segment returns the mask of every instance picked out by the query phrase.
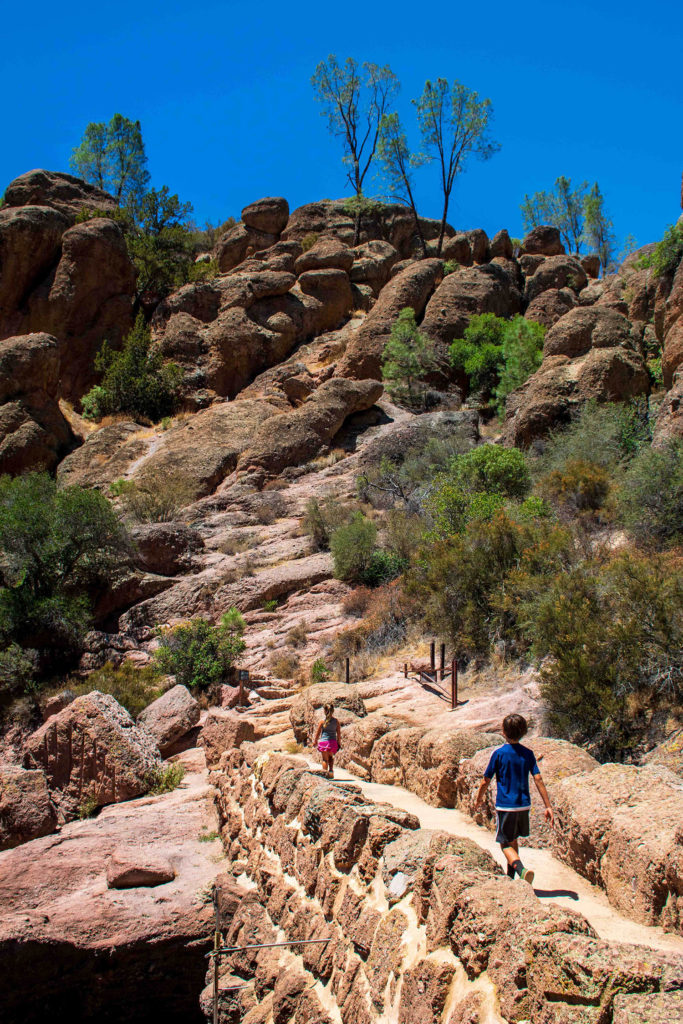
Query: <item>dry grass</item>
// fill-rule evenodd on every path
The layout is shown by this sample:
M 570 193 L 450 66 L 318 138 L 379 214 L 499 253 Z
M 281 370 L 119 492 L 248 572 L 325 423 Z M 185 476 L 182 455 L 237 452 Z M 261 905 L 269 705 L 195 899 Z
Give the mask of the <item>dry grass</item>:
M 252 510 L 253 514 L 258 522 L 263 525 L 270 525 L 287 514 L 287 504 L 285 500 L 278 491 L 263 492 L 258 501 L 254 502 Z
M 297 648 L 305 645 L 307 641 L 308 629 L 305 623 L 302 620 L 289 630 L 286 639 L 287 646 Z
M 285 743 L 284 748 L 285 751 L 290 754 L 297 754 L 302 752 L 304 748 L 301 744 L 293 740 L 290 740 Z
M 271 674 L 277 678 L 282 679 L 294 679 L 300 670 L 301 665 L 298 656 L 292 653 L 284 652 L 271 655 L 268 661 L 268 669 Z
M 371 589 L 364 586 L 360 586 L 355 588 L 343 597 L 341 604 L 342 611 L 347 615 L 351 615 L 355 617 L 362 618 L 367 612 L 370 606 L 373 594 Z
M 232 555 L 245 552 L 258 546 L 262 540 L 261 536 L 255 533 L 248 534 L 240 533 L 231 533 L 218 545 L 217 550 L 226 555 Z

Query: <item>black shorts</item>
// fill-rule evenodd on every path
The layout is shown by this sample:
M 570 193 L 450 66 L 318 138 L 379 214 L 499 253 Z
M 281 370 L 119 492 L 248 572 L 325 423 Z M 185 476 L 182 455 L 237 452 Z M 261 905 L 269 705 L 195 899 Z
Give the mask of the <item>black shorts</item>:
M 524 837 L 528 836 L 530 831 L 529 822 L 529 809 L 516 811 L 508 811 L 500 810 L 496 811 L 497 821 L 497 829 L 495 841 L 504 846 L 511 845 L 513 841 L 520 837 Z

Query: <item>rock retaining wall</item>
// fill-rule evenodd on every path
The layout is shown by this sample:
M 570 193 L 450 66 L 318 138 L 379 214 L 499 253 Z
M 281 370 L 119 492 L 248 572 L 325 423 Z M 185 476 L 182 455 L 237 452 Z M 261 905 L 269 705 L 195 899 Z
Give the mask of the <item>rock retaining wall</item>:
M 239 951 L 221 960 L 219 992 L 220 1019 L 223 1023 L 368 1024 L 389 1020 L 404 1024 L 509 1024 L 513 1022 L 597 1024 L 612 1020 L 619 992 L 619 1013 L 631 997 L 656 994 L 656 1000 L 637 998 L 638 1021 L 647 1022 L 650 1002 L 676 1018 L 683 989 L 683 959 L 642 948 L 600 941 L 581 914 L 540 902 L 530 888 L 506 879 L 488 854 L 469 841 L 420 828 L 414 815 L 367 801 L 357 786 L 328 782 L 296 760 L 276 754 L 260 758 L 249 744 L 223 758 L 224 769 L 215 775 L 222 838 L 231 862 L 231 873 L 250 889 L 241 899 L 228 884 L 225 940 L 231 946 L 321 938 L 329 944 Z M 203 1009 L 210 1018 L 213 991 L 209 983 L 202 996 Z

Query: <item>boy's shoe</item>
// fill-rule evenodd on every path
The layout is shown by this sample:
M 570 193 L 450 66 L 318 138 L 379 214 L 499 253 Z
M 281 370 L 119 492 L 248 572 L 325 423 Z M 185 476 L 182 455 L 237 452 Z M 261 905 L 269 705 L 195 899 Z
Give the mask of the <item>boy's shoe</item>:
M 523 868 L 521 872 L 519 877 L 530 885 L 533 885 L 535 874 L 533 870 L 529 869 Z

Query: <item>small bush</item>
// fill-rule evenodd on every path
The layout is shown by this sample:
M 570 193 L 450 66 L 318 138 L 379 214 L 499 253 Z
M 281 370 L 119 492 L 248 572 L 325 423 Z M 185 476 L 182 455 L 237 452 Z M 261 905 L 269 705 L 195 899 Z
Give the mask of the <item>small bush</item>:
M 656 277 L 674 274 L 683 259 L 683 225 L 677 224 L 668 227 L 662 239 L 656 246 L 653 252 L 640 258 L 638 264 L 640 268 L 651 267 Z
M 538 485 L 540 492 L 562 511 L 572 513 L 587 511 L 596 511 L 603 508 L 611 487 L 610 475 L 604 468 L 594 463 L 580 460 L 569 460 L 562 470 L 554 470 L 541 480 Z
M 453 259 L 449 260 L 446 260 L 443 265 L 443 271 L 445 277 L 459 270 L 460 266 L 459 262 Z
M 639 542 L 658 545 L 683 539 L 683 442 L 673 442 L 660 449 L 644 448 L 632 461 L 625 474 L 618 498 L 618 505 L 622 520 Z
M 82 400 L 84 418 L 100 420 L 103 416 L 121 412 L 132 416 L 157 422 L 175 411 L 183 371 L 174 363 L 164 363 L 160 352 L 153 351 L 150 332 L 140 313 L 120 352 L 112 351 L 106 341 L 96 358 L 95 367 L 98 372 L 103 374 L 101 384 L 95 386 Z
M 282 495 L 274 491 L 261 494 L 253 509 L 253 513 L 258 523 L 264 525 L 270 525 L 287 514 L 287 504 Z
M 203 618 L 190 619 L 187 623 L 162 631 L 160 635 L 160 645 L 154 655 L 156 664 L 162 672 L 175 675 L 177 683 L 203 691 L 227 678 L 236 659 L 246 648 L 243 636 L 246 625 L 242 616 L 234 606 L 222 616 L 220 625 L 215 627 Z
M 89 793 L 83 797 L 78 807 L 78 816 L 80 820 L 85 820 L 95 816 L 100 806 L 94 793 Z
M 149 786 L 148 793 L 151 795 L 159 795 L 170 792 L 177 788 L 181 783 L 186 773 L 185 768 L 181 763 L 173 762 L 174 763 L 165 764 L 156 768 L 148 775 L 147 780 Z
M 411 407 L 424 406 L 427 379 L 437 366 L 435 343 L 427 336 L 420 331 L 416 322 L 414 309 L 406 307 L 400 313 L 391 329 L 390 338 L 385 345 L 382 358 L 382 378 L 388 392 L 394 400 L 401 402 Z
M 309 251 L 316 243 L 320 234 L 312 232 L 305 235 L 301 241 L 301 244 L 303 252 Z
M 392 551 L 377 549 L 372 552 L 369 563 L 362 572 L 361 579 L 368 587 L 377 587 L 395 579 L 407 570 L 409 564 L 407 559 Z
M 324 682 L 329 678 L 329 672 L 326 666 L 324 659 L 318 658 L 313 663 L 310 670 L 310 679 L 312 684 Z
M 118 481 L 114 485 L 126 512 L 137 522 L 164 522 L 173 521 L 181 511 L 195 500 L 196 494 L 194 485 L 186 476 L 176 471 L 161 468 L 149 471 L 138 481 Z
M 270 613 L 274 612 L 278 607 L 278 599 L 272 599 L 264 602 L 263 607 L 264 611 Z
M 609 470 L 614 470 L 623 465 L 650 441 L 650 432 L 647 405 L 638 401 L 628 404 L 601 404 L 591 401 L 584 405 L 572 423 L 565 428 L 552 432 L 544 444 L 541 456 L 537 459 L 534 467 L 538 475 L 543 475 L 557 469 L 562 471 L 567 463 L 574 460 L 597 465 Z
M 330 539 L 330 549 L 333 556 L 335 577 L 350 582 L 357 582 L 362 580 L 364 572 L 369 568 L 375 546 L 377 531 L 375 524 L 360 512 L 355 512 L 348 523 L 335 530 Z
M 527 461 L 523 452 L 515 448 L 506 448 L 496 444 L 485 444 L 453 459 L 451 465 L 451 473 L 456 482 L 471 492 L 495 493 L 514 498 L 522 497 L 530 490 L 531 478 Z
M 285 743 L 284 748 L 285 752 L 289 754 L 297 754 L 301 753 L 304 749 L 302 745 L 294 740 L 289 740 Z
M 132 661 L 124 661 L 118 667 L 109 662 L 100 668 L 91 672 L 85 680 L 80 680 L 76 677 L 71 677 L 67 682 L 67 686 L 77 697 L 95 691 L 111 695 L 135 718 L 152 702 L 162 695 L 162 683 L 158 669 L 155 665 L 137 666 Z
M 366 586 L 358 586 L 342 597 L 341 607 L 344 614 L 362 618 L 368 610 L 372 594 L 372 590 Z
M 218 550 L 222 553 L 228 555 L 232 555 L 245 552 L 256 546 L 260 543 L 260 538 L 252 534 L 235 534 L 228 535 L 218 546 Z
M 495 391 L 499 415 L 504 413 L 506 397 L 525 383 L 539 367 L 542 361 L 543 343 L 546 330 L 543 325 L 518 315 L 508 323 L 504 332 L 502 351 L 502 364 L 499 374 L 499 381 Z
M 348 522 L 352 514 L 350 509 L 342 505 L 336 498 L 326 497 L 320 500 L 312 498 L 307 502 L 305 514 L 302 521 L 302 528 L 305 534 L 310 536 L 317 550 L 329 550 L 331 534 L 341 526 Z
M 270 673 L 277 678 L 282 679 L 294 679 L 300 670 L 300 661 L 297 655 L 290 653 L 275 653 L 270 658 L 268 662 L 268 668 Z
M 287 645 L 295 648 L 306 645 L 308 634 L 308 630 L 306 624 L 302 621 L 290 629 L 287 635 L 286 640 Z

